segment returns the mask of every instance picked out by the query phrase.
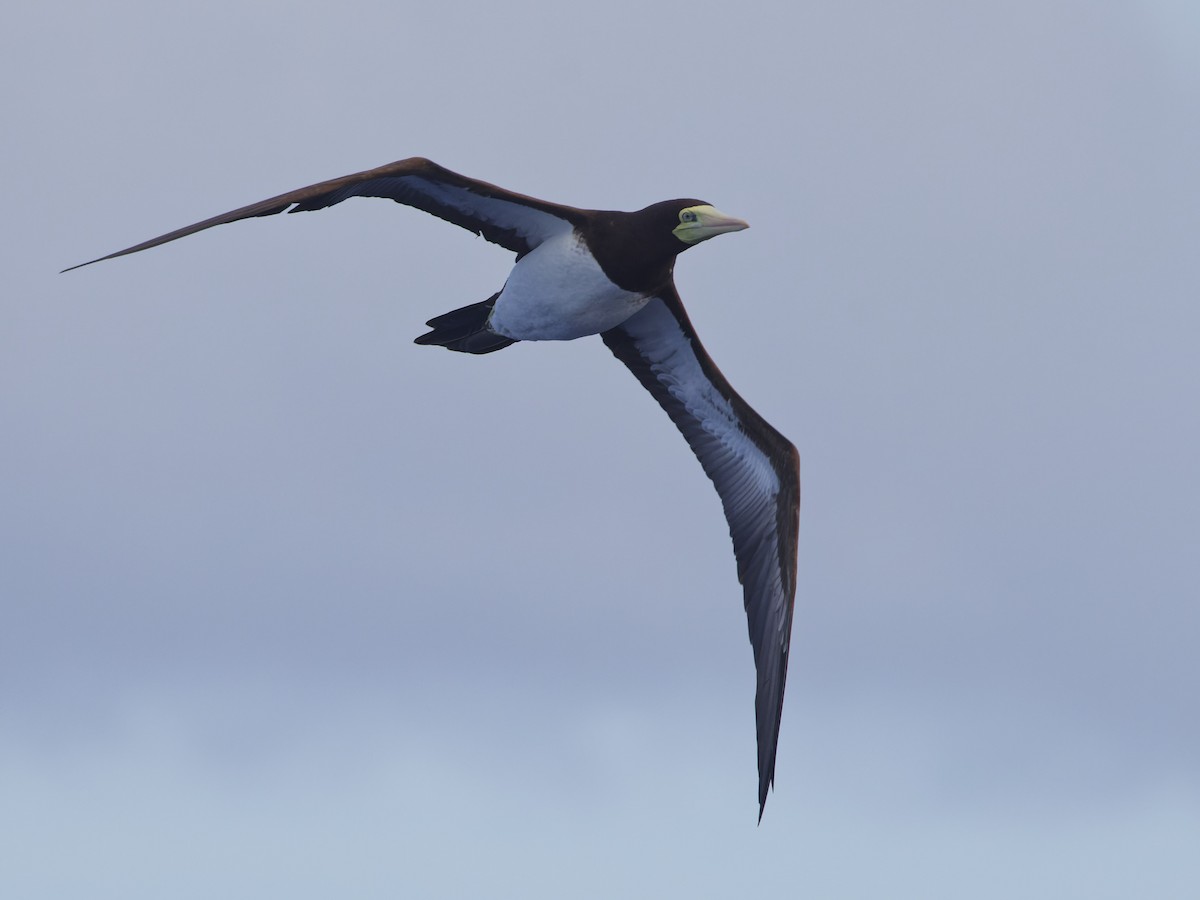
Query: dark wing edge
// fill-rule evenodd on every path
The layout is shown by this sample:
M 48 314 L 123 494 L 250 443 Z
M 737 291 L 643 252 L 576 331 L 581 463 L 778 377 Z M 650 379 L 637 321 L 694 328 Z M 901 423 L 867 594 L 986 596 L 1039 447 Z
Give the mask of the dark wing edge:
M 800 495 L 799 457 L 795 447 L 751 408 L 728 384 L 701 344 L 672 285 L 622 325 L 601 334 L 606 345 L 656 399 L 685 437 L 721 498 L 733 542 L 757 673 L 756 706 L 759 788 L 759 817 L 761 821 L 768 791 L 773 784 L 794 606 Z
M 455 173 L 423 158 L 416 157 L 315 184 L 254 203 L 167 233 L 119 251 L 61 270 L 67 271 L 155 247 L 219 225 L 255 217 L 322 209 L 354 196 L 386 198 L 422 210 L 468 230 L 522 256 L 558 230 L 582 223 L 587 212 L 533 198 Z

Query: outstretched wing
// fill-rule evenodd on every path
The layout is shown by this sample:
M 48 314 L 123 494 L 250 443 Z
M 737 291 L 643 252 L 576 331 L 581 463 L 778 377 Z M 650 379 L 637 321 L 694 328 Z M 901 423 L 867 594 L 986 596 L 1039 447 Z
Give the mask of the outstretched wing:
M 757 672 L 756 711 L 758 754 L 760 819 L 773 778 L 785 682 L 796 582 L 798 519 L 800 497 L 799 458 L 795 447 L 764 420 L 729 386 L 698 340 L 673 285 L 620 326 L 601 334 L 606 344 L 662 406 L 688 442 L 720 495 L 732 537 Z
M 190 225 L 130 247 L 75 266 L 63 271 L 148 249 L 218 225 L 253 217 L 321 209 L 355 196 L 386 198 L 424 211 L 473 232 L 522 256 L 552 235 L 584 222 L 586 211 L 549 203 L 459 175 L 421 157 L 409 159 L 291 191 Z

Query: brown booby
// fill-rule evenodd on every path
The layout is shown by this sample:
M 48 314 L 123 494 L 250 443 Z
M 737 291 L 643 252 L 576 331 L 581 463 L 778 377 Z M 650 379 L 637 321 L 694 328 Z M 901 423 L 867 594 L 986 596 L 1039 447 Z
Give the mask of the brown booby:
M 757 673 L 756 708 L 760 821 L 774 773 L 796 587 L 798 514 L 800 501 L 799 460 L 795 447 L 751 408 L 726 381 L 697 338 L 673 282 L 674 259 L 687 248 L 715 236 L 749 227 L 700 200 L 684 199 L 659 202 L 636 212 L 581 209 L 542 201 L 456 174 L 426 159 L 412 158 L 306 187 L 228 212 L 71 268 L 141 251 L 219 225 L 252 217 L 323 209 L 355 196 L 387 198 L 437 216 L 516 253 L 516 263 L 503 288 L 488 299 L 431 319 L 417 342 L 475 354 L 494 352 L 518 341 L 569 340 L 597 333 L 664 409 L 689 444 L 721 498 L 732 537 Z

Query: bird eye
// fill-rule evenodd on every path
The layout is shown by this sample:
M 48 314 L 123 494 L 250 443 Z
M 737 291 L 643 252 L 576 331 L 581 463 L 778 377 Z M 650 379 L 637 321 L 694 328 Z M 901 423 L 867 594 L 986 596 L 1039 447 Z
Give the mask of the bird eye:
M 689 223 L 697 221 L 697 216 L 695 212 L 691 210 L 684 210 L 680 215 L 681 222 Z

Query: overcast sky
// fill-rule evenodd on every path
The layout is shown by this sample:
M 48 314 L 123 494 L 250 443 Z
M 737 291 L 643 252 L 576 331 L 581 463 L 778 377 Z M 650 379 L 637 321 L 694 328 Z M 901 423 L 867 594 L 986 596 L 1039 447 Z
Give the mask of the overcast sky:
M 0 894 L 14 899 L 731 897 L 1188 899 L 1200 895 L 1200 352 L 1200 6 L 1183 0 L 956 2 L 325 4 L 29 3 L 7 14 L 2 50 L 5 284 L 0 304 Z M 753 225 L 682 256 L 676 281 L 707 349 L 746 399 L 800 447 L 803 469 L 799 592 L 775 789 L 756 828 L 753 669 L 733 557 L 717 496 L 669 420 L 598 340 L 521 345 L 480 358 L 411 345 L 426 320 L 500 288 L 512 255 L 422 212 L 361 199 L 318 213 L 237 223 L 146 253 L 59 276 L 57 270 L 274 193 L 412 155 L 554 202 L 631 210 L 673 196 L 699 196 Z

